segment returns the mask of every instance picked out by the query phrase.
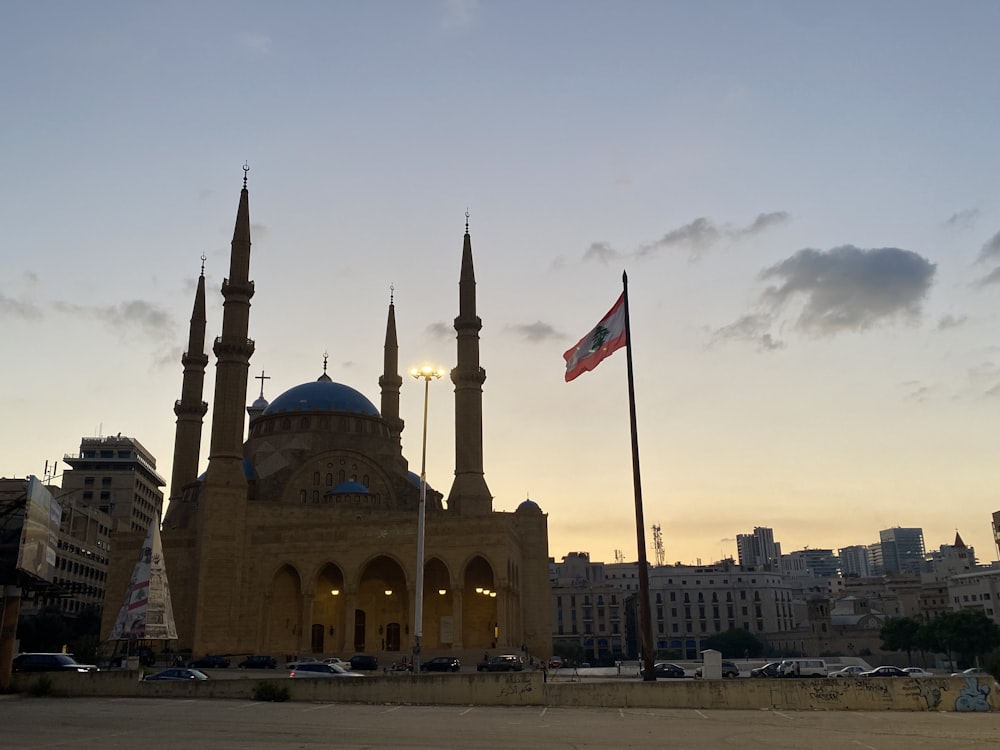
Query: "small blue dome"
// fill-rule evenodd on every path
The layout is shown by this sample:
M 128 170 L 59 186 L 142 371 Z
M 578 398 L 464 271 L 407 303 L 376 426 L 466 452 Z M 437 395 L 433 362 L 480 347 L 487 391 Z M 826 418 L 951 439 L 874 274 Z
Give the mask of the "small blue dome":
M 366 494 L 370 491 L 367 487 L 360 483 L 355 481 L 345 481 L 333 487 L 329 494 L 357 494 L 359 493 Z
M 420 484 L 420 476 L 416 473 L 411 471 L 407 473 L 407 475 L 409 480 L 412 485 L 419 488 Z
M 533 501 L 529 498 L 524 500 L 517 508 L 517 512 L 541 512 L 540 507 Z
M 319 380 L 295 386 L 274 399 L 264 411 L 263 416 L 289 412 L 316 411 L 347 412 L 379 417 L 379 411 L 364 395 L 348 386 L 330 381 Z

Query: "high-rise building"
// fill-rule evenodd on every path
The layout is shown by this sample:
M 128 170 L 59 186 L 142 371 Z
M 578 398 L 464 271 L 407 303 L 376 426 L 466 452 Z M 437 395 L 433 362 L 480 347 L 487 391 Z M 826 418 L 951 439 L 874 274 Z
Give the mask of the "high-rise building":
M 774 541 L 773 530 L 767 527 L 755 527 L 752 534 L 737 534 L 738 561 L 741 566 L 747 568 L 779 570 L 781 557 L 781 544 Z
M 874 575 L 874 569 L 869 548 L 864 545 L 854 545 L 838 549 L 841 574 L 845 577 L 868 577 Z
M 93 506 L 111 517 L 114 531 L 133 531 L 145 533 L 153 521 L 161 519 L 165 481 L 156 471 L 156 460 L 136 438 L 123 437 L 120 433 L 116 436 L 82 438 L 78 455 L 67 454 L 63 460 L 72 468 L 64 472 L 60 497 L 70 499 L 81 507 Z
M 802 549 L 781 556 L 781 571 L 787 575 L 809 575 L 817 577 L 831 577 L 837 575 L 840 565 L 837 556 L 833 554 L 832 549 Z
M 882 556 L 882 572 L 886 574 L 909 573 L 918 575 L 925 569 L 925 550 L 922 529 L 918 528 L 895 527 L 880 531 L 880 545 Z

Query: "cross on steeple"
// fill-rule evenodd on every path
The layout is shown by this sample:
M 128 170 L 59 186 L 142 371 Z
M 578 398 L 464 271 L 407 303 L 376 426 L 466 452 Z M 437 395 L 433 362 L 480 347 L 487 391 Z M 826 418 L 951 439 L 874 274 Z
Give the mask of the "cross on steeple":
M 263 398 L 263 393 L 264 381 L 271 378 L 270 376 L 266 376 L 263 369 L 260 376 L 255 376 L 254 380 L 255 379 L 261 380 L 260 397 Z

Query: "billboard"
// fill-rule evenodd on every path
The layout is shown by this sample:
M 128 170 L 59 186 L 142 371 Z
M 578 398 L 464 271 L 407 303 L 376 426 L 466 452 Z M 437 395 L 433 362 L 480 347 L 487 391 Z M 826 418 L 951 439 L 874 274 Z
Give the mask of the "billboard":
M 52 583 L 54 576 L 56 559 L 57 537 L 61 522 L 62 508 L 49 491 L 36 476 L 29 476 L 27 481 L 26 502 L 16 569 L 35 578 Z

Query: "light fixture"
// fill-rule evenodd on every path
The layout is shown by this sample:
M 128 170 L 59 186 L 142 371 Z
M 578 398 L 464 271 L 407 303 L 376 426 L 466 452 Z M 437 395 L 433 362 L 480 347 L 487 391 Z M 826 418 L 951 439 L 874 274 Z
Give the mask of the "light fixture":
M 445 375 L 445 370 L 427 364 L 410 369 L 410 374 L 413 378 L 424 381 L 424 399 L 419 504 L 417 516 L 417 552 L 415 590 L 414 623 L 412 647 L 412 668 L 413 674 L 419 675 L 423 617 L 425 546 L 425 516 L 427 484 L 426 479 L 427 430 L 429 395 L 429 383 L 434 379 L 439 379 Z
M 387 596 L 391 596 L 393 592 L 392 589 L 385 589 L 384 594 Z
M 447 593 L 446 589 L 442 589 L 444 588 L 438 590 L 439 595 L 443 596 Z
M 341 590 L 337 589 L 331 589 L 329 593 L 333 596 L 339 596 Z
M 496 598 L 497 594 L 497 592 L 493 591 L 491 591 L 489 595 L 492 598 Z
M 475 591 L 480 594 L 484 591 L 482 587 L 476 587 Z

